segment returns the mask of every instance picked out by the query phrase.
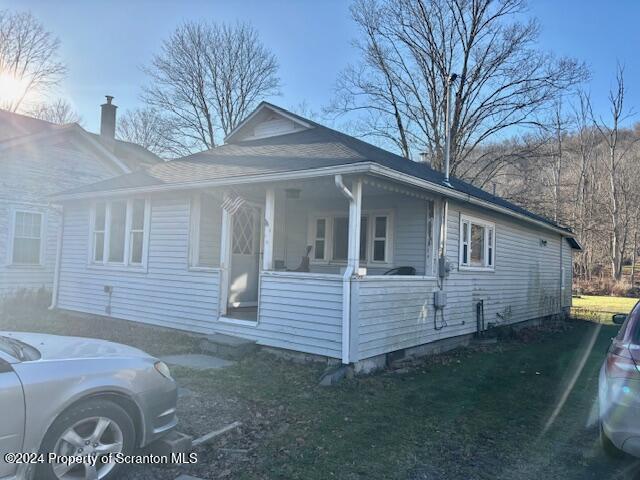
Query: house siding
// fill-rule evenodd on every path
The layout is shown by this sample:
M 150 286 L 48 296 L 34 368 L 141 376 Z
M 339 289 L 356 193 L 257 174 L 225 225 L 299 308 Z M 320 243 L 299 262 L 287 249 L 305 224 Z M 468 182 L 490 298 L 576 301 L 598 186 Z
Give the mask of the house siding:
M 61 260 L 58 299 L 58 308 L 102 315 L 107 315 L 108 295 L 104 290 L 105 285 L 113 287 L 111 302 L 111 316 L 156 325 L 211 334 L 218 309 L 219 281 L 219 270 L 195 271 L 188 269 L 189 199 L 176 197 L 151 198 L 151 215 L 147 271 L 115 270 L 100 266 L 88 266 L 90 208 L 86 205 L 72 204 L 65 206 L 64 246 Z
M 387 210 L 393 212 L 393 266 L 414 266 L 418 275 L 423 275 L 425 270 L 427 202 L 425 200 L 400 194 L 388 194 L 384 195 L 363 197 L 363 212 L 374 210 Z M 348 202 L 339 198 L 325 201 L 320 204 L 307 201 L 291 201 L 279 196 L 276 200 L 274 259 L 284 259 L 287 268 L 293 269 L 299 265 L 307 245 L 313 244 L 308 237 L 309 220 L 320 213 L 333 212 L 341 212 L 348 215 Z M 311 262 L 311 271 L 318 273 L 338 273 L 343 264 L 320 264 Z M 382 274 L 391 266 L 368 266 L 368 273 L 372 275 Z
M 263 272 L 260 278 L 259 320 L 255 326 L 240 325 L 222 320 L 217 322 L 216 330 L 220 332 L 256 340 L 258 344 L 339 358 L 341 351 L 342 299 L 342 278 L 338 276 L 308 274 L 292 272 Z
M 484 300 L 485 324 L 504 325 L 555 314 L 561 312 L 561 247 L 562 237 L 545 229 L 534 227 L 499 214 L 493 214 L 455 202 L 450 202 L 447 226 L 447 258 L 453 267 L 445 283 L 448 302 L 444 312 L 447 323 L 446 329 L 452 336 L 476 332 L 476 305 L 479 300 Z M 460 220 L 462 213 L 495 223 L 495 271 L 460 270 L 458 265 Z
M 362 359 L 447 338 L 473 333 L 477 331 L 476 304 L 483 299 L 485 325 L 506 325 L 560 313 L 563 306 L 571 305 L 570 284 L 571 250 L 561 236 L 499 214 L 494 214 L 456 202 L 450 202 L 447 223 L 447 258 L 451 266 L 450 275 L 443 281 L 448 303 L 443 311 L 446 327 L 436 330 L 434 323 L 433 293 L 438 287 L 435 279 L 419 278 L 403 280 L 367 277 L 355 281 L 359 305 L 355 315 L 359 326 L 356 357 Z M 495 271 L 459 270 L 459 239 L 460 217 L 464 214 L 495 223 Z M 565 289 L 561 290 L 561 266 L 565 267 Z M 438 327 L 443 320 L 438 312 Z
M 362 359 L 405 348 L 430 342 L 438 337 L 438 333 L 433 328 L 433 292 L 437 287 L 437 280 L 420 277 L 364 277 L 353 282 L 352 297 L 356 303 L 354 321 L 357 326 L 357 335 L 356 350 L 352 352 L 352 358 Z
M 105 179 L 123 173 L 112 165 L 99 158 L 74 140 L 70 133 L 59 137 L 52 137 L 22 146 L 4 149 L 0 153 L 2 164 L 2 174 L 0 178 L 0 297 L 11 295 L 21 289 L 35 290 L 40 288 L 51 289 L 53 281 L 57 248 L 58 230 L 61 223 L 61 208 L 50 205 L 48 196 L 64 190 Z M 41 266 L 11 266 L 10 252 L 11 248 L 13 215 L 15 209 L 45 213 L 46 222 L 43 234 L 44 250 Z
M 114 317 L 202 333 L 218 332 L 252 339 L 263 345 L 340 358 L 343 284 L 341 276 L 322 273 L 262 272 L 260 276 L 258 323 L 252 324 L 218 317 L 221 273 L 219 269 L 195 270 L 189 268 L 190 196 L 186 194 L 150 196 L 151 210 L 147 271 L 113 270 L 88 265 L 90 207 L 76 203 L 65 205 L 64 249 L 61 261 L 58 307 L 66 309 L 104 315 L 108 301 L 104 286 L 113 286 L 110 314 Z M 352 316 L 352 360 L 362 359 L 476 331 L 476 303 L 483 299 L 486 324 L 504 325 L 559 313 L 570 300 L 570 278 L 571 250 L 559 234 L 458 202 L 450 202 L 447 224 L 447 257 L 452 270 L 444 282 L 448 302 L 444 310 L 445 327 L 437 330 L 434 326 L 433 292 L 439 287 L 435 277 L 387 277 L 372 274 L 352 280 L 351 312 Z M 392 208 L 394 212 L 394 265 L 409 264 L 424 272 L 426 244 L 426 201 L 410 197 L 404 207 L 400 198 L 387 197 L 368 201 L 368 208 Z M 466 271 L 458 269 L 458 239 L 461 213 L 496 223 L 495 271 Z M 306 245 L 310 205 L 300 202 L 288 202 L 285 227 L 284 200 L 276 198 L 276 257 L 297 259 L 299 245 Z M 560 289 L 563 264 L 565 268 L 565 290 Z
M 563 240 L 561 244 L 562 252 L 562 257 L 563 279 L 564 280 L 562 294 L 562 307 L 566 308 L 572 306 L 573 269 L 573 249 L 566 240 Z

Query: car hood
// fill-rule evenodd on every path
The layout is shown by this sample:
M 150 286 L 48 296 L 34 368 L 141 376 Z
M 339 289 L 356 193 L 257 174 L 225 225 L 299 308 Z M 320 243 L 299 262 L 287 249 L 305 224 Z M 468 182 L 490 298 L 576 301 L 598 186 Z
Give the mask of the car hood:
M 83 359 L 81 358 L 118 357 L 122 358 L 141 357 L 151 358 L 151 356 L 143 351 L 129 346 L 98 339 L 79 337 L 63 336 L 22 332 L 4 332 L 0 331 L 0 335 L 11 337 L 21 341 L 33 347 L 39 351 L 42 360 Z

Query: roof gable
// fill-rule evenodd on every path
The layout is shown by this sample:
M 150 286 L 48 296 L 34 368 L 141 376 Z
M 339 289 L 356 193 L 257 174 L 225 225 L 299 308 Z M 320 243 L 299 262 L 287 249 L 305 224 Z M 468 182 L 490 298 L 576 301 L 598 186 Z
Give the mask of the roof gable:
M 314 127 L 311 123 L 299 117 L 266 102 L 262 102 L 254 111 L 225 137 L 225 143 L 235 143 L 243 141 L 248 141 L 289 134 L 308 129 Z

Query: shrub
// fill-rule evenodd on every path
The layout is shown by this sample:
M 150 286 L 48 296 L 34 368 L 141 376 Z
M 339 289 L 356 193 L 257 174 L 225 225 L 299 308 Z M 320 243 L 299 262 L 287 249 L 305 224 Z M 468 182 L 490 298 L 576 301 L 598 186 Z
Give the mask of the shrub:
M 21 289 L 10 295 L 0 298 L 0 318 L 15 317 L 22 317 L 45 313 L 51 302 L 51 292 L 47 289 L 42 287 L 37 290 Z
M 590 295 L 603 295 L 610 296 L 633 297 L 638 297 L 640 294 L 640 288 L 632 286 L 627 280 L 616 281 L 610 278 L 595 278 L 591 280 L 578 279 L 575 283 L 575 289 L 579 294 Z

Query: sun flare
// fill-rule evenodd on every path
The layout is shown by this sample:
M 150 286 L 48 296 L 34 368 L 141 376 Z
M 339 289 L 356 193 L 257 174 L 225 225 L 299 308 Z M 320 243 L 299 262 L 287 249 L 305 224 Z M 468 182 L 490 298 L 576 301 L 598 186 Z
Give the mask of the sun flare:
M 20 79 L 10 74 L 4 73 L 0 73 L 0 108 L 10 108 L 21 101 L 27 92 L 28 83 L 26 79 Z

